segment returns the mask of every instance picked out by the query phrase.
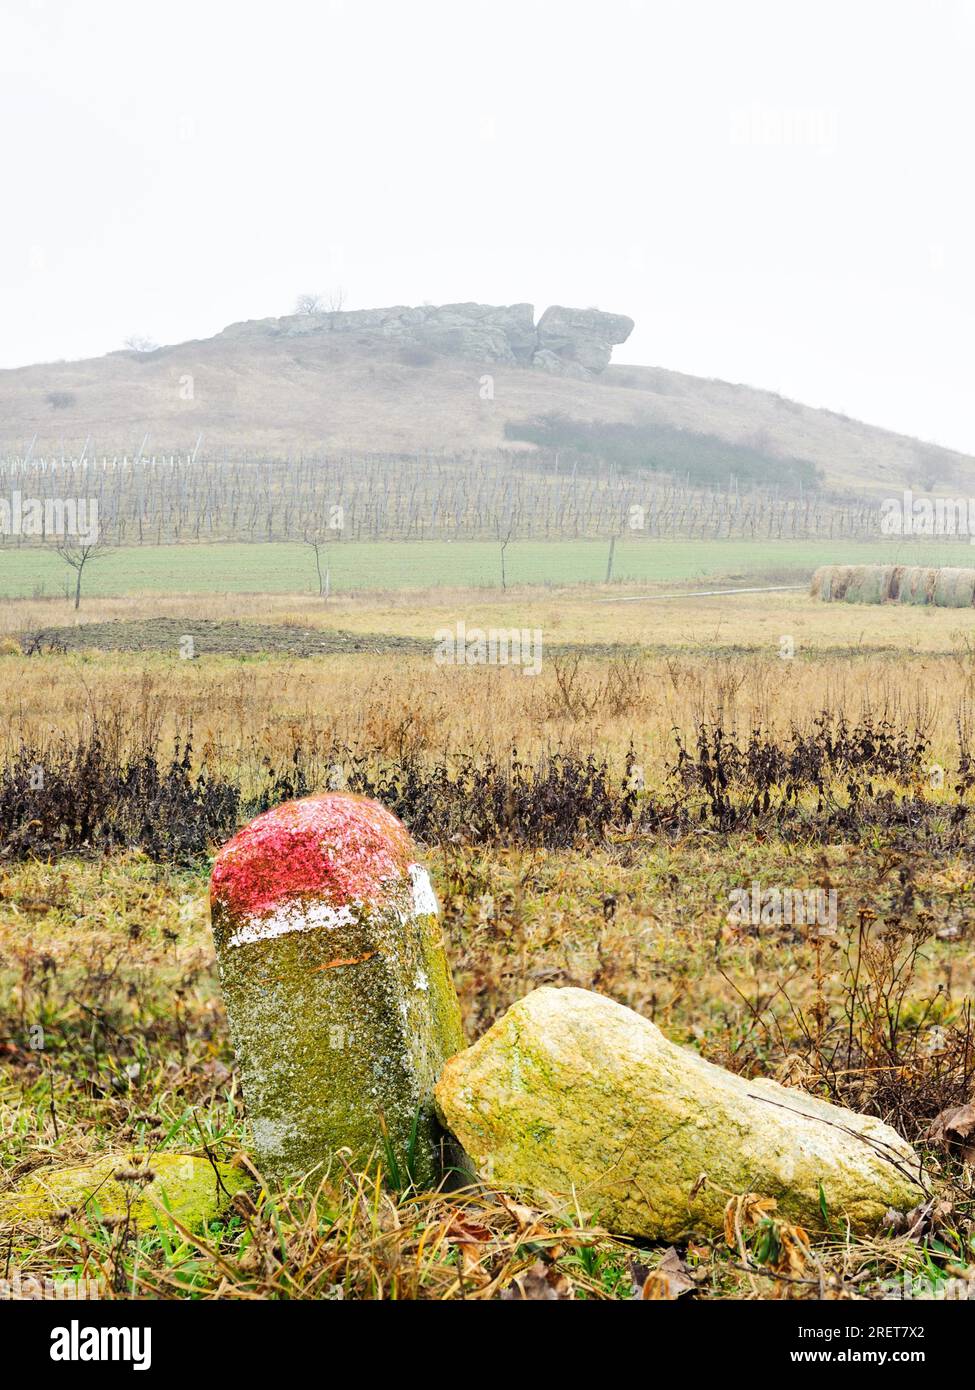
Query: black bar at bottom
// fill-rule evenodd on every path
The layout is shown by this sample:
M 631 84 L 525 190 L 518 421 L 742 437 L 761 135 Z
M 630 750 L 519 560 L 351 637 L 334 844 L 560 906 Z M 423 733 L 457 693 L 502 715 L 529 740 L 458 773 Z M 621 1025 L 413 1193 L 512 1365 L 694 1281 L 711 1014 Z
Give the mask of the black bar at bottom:
M 537 1365 L 582 1339 L 617 1361 L 620 1349 L 627 1343 L 649 1369 L 664 1349 L 696 1377 L 705 1371 L 750 1366 L 766 1373 L 795 1367 L 874 1366 L 922 1373 L 958 1367 L 958 1348 L 967 1340 L 971 1308 L 963 1301 L 814 1302 L 810 1301 L 721 1302 L 685 1300 L 625 1307 L 609 1303 L 564 1303 L 572 1319 L 563 1325 L 557 1306 L 536 1316 L 511 1304 L 299 1302 L 89 1302 L 11 1301 L 0 1303 L 0 1325 L 8 1348 L 16 1348 L 19 1377 L 35 1369 L 69 1384 L 89 1376 L 203 1374 L 224 1377 L 237 1371 L 253 1379 L 261 1366 L 288 1375 L 288 1368 L 343 1365 L 348 1376 L 360 1359 L 374 1376 L 378 1360 L 402 1371 L 441 1360 L 444 1379 L 452 1377 L 450 1348 L 490 1334 L 500 1373 L 525 1353 Z M 457 1344 L 450 1335 L 453 1329 L 466 1340 Z

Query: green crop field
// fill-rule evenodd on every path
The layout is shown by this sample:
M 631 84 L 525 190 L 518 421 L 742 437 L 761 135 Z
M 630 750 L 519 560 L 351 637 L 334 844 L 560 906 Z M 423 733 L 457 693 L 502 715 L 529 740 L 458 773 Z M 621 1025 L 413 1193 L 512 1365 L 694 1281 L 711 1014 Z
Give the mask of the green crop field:
M 888 563 L 927 565 L 975 563 L 975 550 L 957 543 L 891 541 L 874 543 L 800 541 L 625 541 L 616 545 L 613 572 L 615 580 L 672 583 L 709 579 L 801 580 L 820 564 Z M 318 587 L 313 551 L 300 543 L 225 543 L 130 547 L 111 551 L 91 560 L 84 573 L 84 594 L 102 597 L 147 593 L 195 594 L 218 593 L 315 593 Z M 337 542 L 330 547 L 328 559 L 332 591 L 345 593 L 447 587 L 501 587 L 501 546 L 490 542 L 431 542 Z M 511 541 L 504 554 L 507 585 L 600 583 L 606 576 L 608 545 L 603 541 L 581 540 L 552 542 Z M 0 551 L 0 597 L 62 597 L 72 585 L 73 573 L 52 548 L 4 546 Z

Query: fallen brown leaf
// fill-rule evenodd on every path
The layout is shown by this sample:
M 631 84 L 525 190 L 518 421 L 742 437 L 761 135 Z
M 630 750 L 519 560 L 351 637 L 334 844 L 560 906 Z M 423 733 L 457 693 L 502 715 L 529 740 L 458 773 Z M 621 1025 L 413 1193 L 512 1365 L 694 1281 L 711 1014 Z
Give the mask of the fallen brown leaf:
M 782 1221 L 776 1223 L 776 1233 L 779 1244 L 779 1254 L 773 1266 L 777 1273 L 784 1274 L 797 1278 L 805 1276 L 808 1271 L 811 1243 L 809 1235 L 803 1228 Z
M 572 1285 L 565 1275 L 553 1267 L 545 1264 L 542 1260 L 537 1260 L 530 1268 L 517 1275 L 513 1283 L 501 1293 L 502 1301 L 554 1301 L 572 1299 Z
M 952 1212 L 952 1207 L 950 1203 L 932 1198 L 908 1212 L 904 1213 L 889 1209 L 884 1219 L 894 1235 L 901 1235 L 916 1242 L 938 1229 Z
M 498 1199 L 500 1203 L 516 1222 L 519 1232 L 523 1232 L 537 1227 L 542 1218 L 540 1213 L 527 1206 L 518 1203 L 503 1193 L 497 1193 Z
M 745 1193 L 730 1199 L 726 1206 L 724 1216 L 724 1234 L 727 1245 L 732 1249 L 738 1249 L 738 1234 L 757 1225 L 777 1208 L 777 1200 L 754 1193 Z
M 951 1107 L 940 1112 L 931 1125 L 925 1136 L 926 1142 L 939 1143 L 959 1152 L 963 1161 L 970 1163 L 975 1162 L 975 1104 L 969 1103 L 958 1107 Z
M 453 1213 L 444 1230 L 445 1238 L 456 1243 L 467 1243 L 486 1244 L 491 1241 L 493 1234 L 489 1228 L 460 1213 Z
M 656 1267 L 651 1269 L 634 1261 L 627 1262 L 634 1291 L 634 1296 L 642 1300 L 673 1301 L 696 1288 L 696 1284 L 689 1274 L 686 1266 L 675 1248 L 670 1246 Z

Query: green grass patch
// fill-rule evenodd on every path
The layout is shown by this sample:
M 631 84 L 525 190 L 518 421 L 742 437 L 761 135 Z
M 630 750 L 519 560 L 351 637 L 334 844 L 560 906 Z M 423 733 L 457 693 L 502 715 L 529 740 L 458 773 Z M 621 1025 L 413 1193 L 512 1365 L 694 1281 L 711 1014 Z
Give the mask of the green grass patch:
M 936 566 L 975 562 L 975 551 L 949 542 L 689 541 L 623 540 L 616 544 L 613 569 L 616 581 L 676 583 L 720 578 L 802 580 L 821 564 L 890 563 Z M 126 547 L 92 560 L 84 572 L 83 594 L 93 598 L 145 593 L 194 594 L 217 593 L 316 593 L 318 585 L 313 552 L 301 543 L 224 543 Z M 329 563 L 332 592 L 341 593 L 433 588 L 501 588 L 500 546 L 494 542 L 422 542 L 339 542 L 330 546 Z M 608 549 L 605 541 L 516 541 L 504 553 L 507 586 L 599 583 L 605 579 Z M 0 546 L 0 597 L 64 597 L 75 576 L 52 548 Z

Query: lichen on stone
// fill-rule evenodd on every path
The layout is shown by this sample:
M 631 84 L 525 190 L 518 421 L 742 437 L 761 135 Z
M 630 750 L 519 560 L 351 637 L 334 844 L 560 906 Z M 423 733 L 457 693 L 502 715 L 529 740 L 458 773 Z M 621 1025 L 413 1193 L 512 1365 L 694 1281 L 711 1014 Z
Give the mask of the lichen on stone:
M 363 797 L 333 793 L 279 806 L 240 831 L 217 856 L 211 890 L 212 923 L 233 1041 L 241 1071 L 255 1161 L 270 1176 L 298 1177 L 333 1170 L 341 1153 L 360 1168 L 391 1153 L 398 1167 L 424 1186 L 439 1180 L 441 1131 L 433 1103 L 433 1086 L 447 1057 L 463 1046 L 459 1006 L 445 956 L 436 899 L 407 831 L 386 809 Z
M 666 1240 L 721 1230 L 728 1195 L 752 1190 L 776 1199 L 783 1215 L 813 1230 L 823 1226 L 821 1198 L 831 1218 L 858 1231 L 877 1227 L 889 1207 L 907 1208 L 922 1200 L 919 1159 L 910 1146 L 885 1124 L 772 1082 L 739 1077 L 668 1041 L 652 1022 L 611 1000 L 588 991 L 545 987 L 517 1002 L 479 1041 L 447 1063 L 436 1089 L 438 1109 L 483 1178 L 520 1191 L 564 1198 L 618 1232 Z
M 0 1219 L 9 1222 L 50 1222 L 74 1217 L 85 1221 L 126 1218 L 143 1227 L 154 1225 L 161 1213 L 170 1213 L 191 1230 L 203 1227 L 223 1212 L 236 1192 L 253 1184 L 253 1179 L 240 1167 L 199 1156 L 168 1153 L 105 1155 L 88 1164 L 40 1169 L 25 1177 L 12 1192 L 0 1196 Z

